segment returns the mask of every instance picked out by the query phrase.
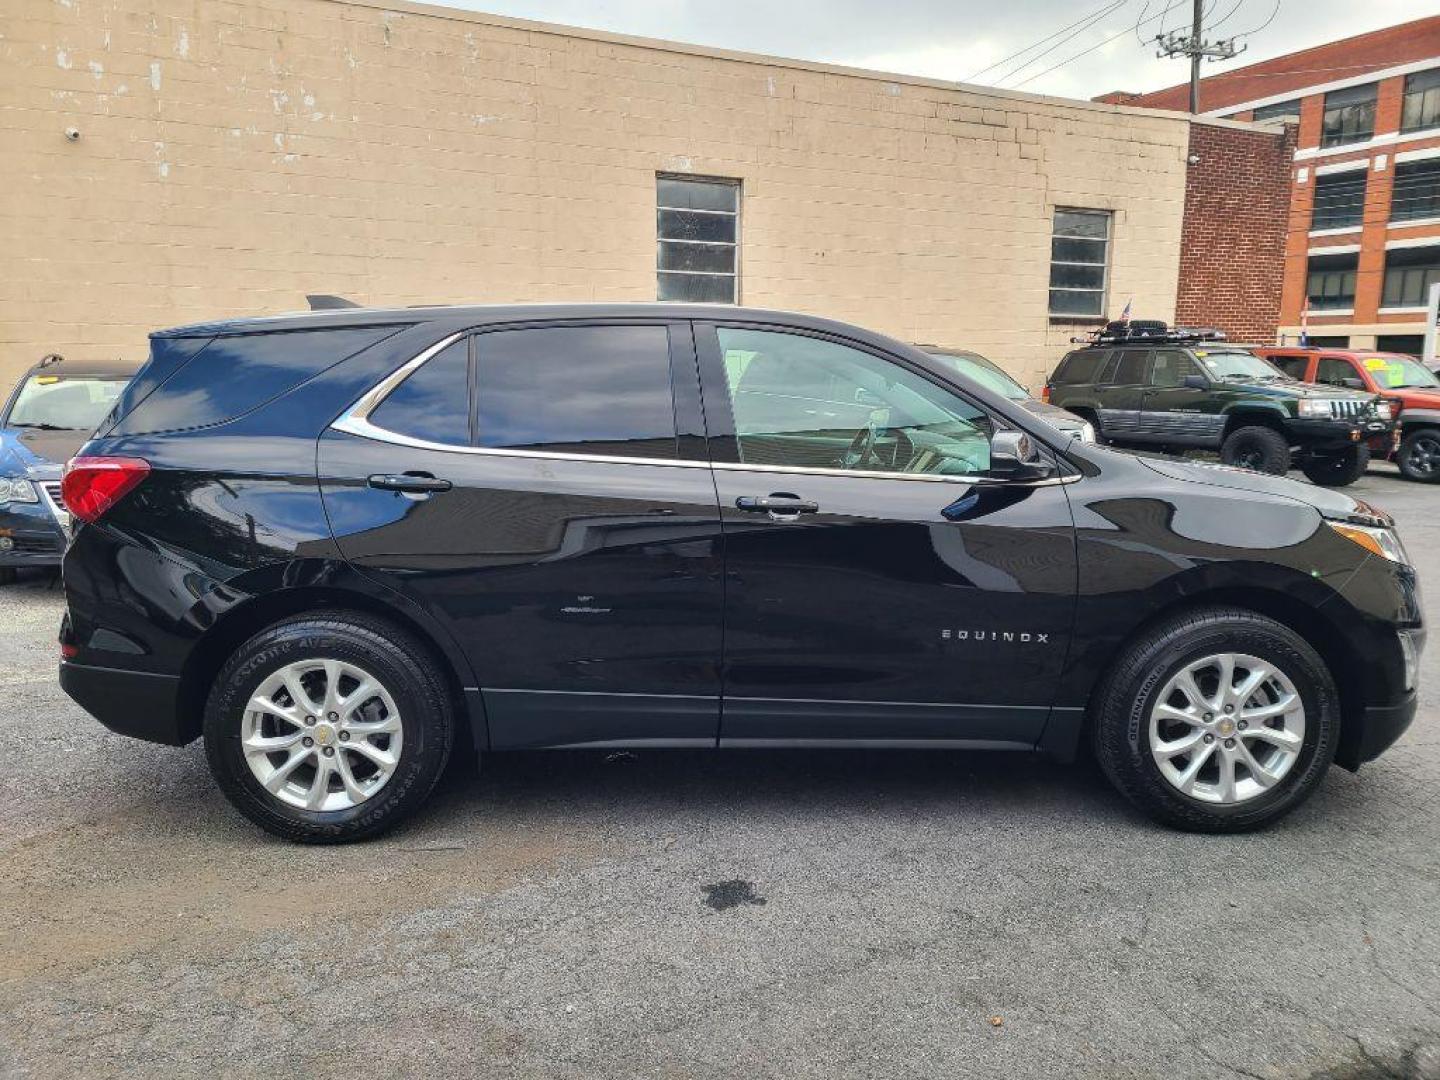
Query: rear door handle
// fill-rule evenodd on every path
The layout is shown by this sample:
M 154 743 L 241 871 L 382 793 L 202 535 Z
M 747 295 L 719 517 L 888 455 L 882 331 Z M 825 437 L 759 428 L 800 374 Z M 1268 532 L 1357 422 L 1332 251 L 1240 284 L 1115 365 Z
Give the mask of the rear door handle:
M 411 494 L 425 494 L 449 491 L 453 485 L 449 480 L 437 478 L 429 474 L 410 474 L 378 474 L 369 476 L 367 482 L 369 487 Z
M 818 513 L 819 503 L 788 495 L 772 495 L 767 497 L 751 496 L 742 496 L 737 498 L 735 502 L 737 509 L 748 512 L 780 514 L 797 514 Z

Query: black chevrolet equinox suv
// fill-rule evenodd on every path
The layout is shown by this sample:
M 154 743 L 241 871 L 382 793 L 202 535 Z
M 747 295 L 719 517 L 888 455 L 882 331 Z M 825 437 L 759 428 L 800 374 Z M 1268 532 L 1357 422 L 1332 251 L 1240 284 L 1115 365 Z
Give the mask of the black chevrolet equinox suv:
M 334 842 L 377 834 L 423 804 L 452 754 L 539 748 L 925 747 L 1039 751 L 1068 761 L 1087 743 L 1119 790 L 1158 820 L 1186 829 L 1235 832 L 1275 820 L 1313 792 L 1333 760 L 1353 770 L 1388 747 L 1413 719 L 1422 628 L 1416 576 L 1387 516 L 1338 492 L 1228 468 L 1146 459 L 1077 441 L 914 346 L 822 318 L 730 307 L 645 304 L 363 309 L 195 325 L 154 334 L 150 358 L 65 474 L 63 494 L 76 523 L 63 568 L 68 610 L 60 632 L 62 687 L 108 728 L 174 746 L 202 737 L 218 786 L 255 823 L 289 839 Z

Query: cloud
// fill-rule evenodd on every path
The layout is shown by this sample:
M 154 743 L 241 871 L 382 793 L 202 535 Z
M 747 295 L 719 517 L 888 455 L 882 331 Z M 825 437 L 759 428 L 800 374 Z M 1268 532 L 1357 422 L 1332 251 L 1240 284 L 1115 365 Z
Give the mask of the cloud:
M 1072 0 L 1030 0 L 1009 4 L 931 0 L 789 0 L 788 4 L 765 0 L 509 0 L 452 1 L 453 5 L 505 15 L 707 45 L 961 81 L 1000 59 L 1020 51 L 1104 6 L 1099 0 L 1078 5 Z M 1114 89 L 1151 90 L 1185 81 L 1189 69 L 1183 60 L 1156 60 L 1153 43 L 1141 42 L 1132 30 L 1144 14 L 1140 38 L 1152 38 L 1159 28 L 1176 29 L 1188 20 L 1190 5 L 1182 0 L 1122 0 L 1114 11 L 1040 47 L 1054 50 L 1011 76 L 1036 49 L 979 80 L 1049 95 L 1088 97 Z M 1410 0 L 1305 0 L 1304 4 L 1283 0 L 1272 24 L 1244 40 L 1249 50 L 1237 60 L 1205 66 L 1206 75 L 1426 15 Z M 1275 0 L 1208 0 L 1211 20 L 1222 36 L 1256 28 L 1270 16 Z M 1163 20 L 1154 18 L 1166 5 L 1177 5 Z

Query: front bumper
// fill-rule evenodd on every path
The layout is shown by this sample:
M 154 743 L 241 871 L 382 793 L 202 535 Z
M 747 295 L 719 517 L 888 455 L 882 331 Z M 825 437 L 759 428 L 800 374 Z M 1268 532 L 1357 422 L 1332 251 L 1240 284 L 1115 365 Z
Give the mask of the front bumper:
M 0 567 L 55 567 L 59 565 L 67 542 L 66 534 L 48 506 L 43 502 L 33 504 L 13 503 L 0 510 Z
M 91 666 L 62 661 L 59 670 L 59 684 L 66 693 L 106 727 L 119 734 L 169 745 L 182 746 L 199 736 L 198 725 L 183 722 L 179 714 L 179 680 L 177 676 L 139 672 Z
M 1285 429 L 1291 444 L 1311 451 L 1332 452 L 1375 440 L 1390 440 L 1393 436 L 1394 422 L 1361 417 L 1350 419 L 1318 418 L 1292 418 L 1286 421 Z
M 1354 770 L 1364 763 L 1375 759 L 1396 742 L 1412 723 L 1418 710 L 1418 693 L 1412 690 L 1398 702 L 1384 705 L 1370 705 L 1365 708 L 1357 739 L 1343 740 L 1336 759 L 1342 766 Z

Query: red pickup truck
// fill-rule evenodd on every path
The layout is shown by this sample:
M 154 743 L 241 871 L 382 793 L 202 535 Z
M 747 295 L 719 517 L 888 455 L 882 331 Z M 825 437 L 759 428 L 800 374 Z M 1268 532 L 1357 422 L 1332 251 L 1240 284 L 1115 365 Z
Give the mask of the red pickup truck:
M 1395 444 L 1380 450 L 1381 456 L 1393 458 L 1404 476 L 1415 481 L 1440 483 L 1440 379 L 1412 356 L 1384 352 L 1285 347 L 1259 347 L 1252 349 L 1296 380 L 1371 391 L 1390 402 L 1395 420 Z

